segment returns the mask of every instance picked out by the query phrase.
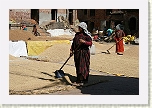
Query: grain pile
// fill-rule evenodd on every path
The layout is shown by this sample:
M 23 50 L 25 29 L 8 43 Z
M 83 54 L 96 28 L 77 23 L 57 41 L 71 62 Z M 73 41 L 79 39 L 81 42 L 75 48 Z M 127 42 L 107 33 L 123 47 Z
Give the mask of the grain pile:
M 39 39 L 34 35 L 30 32 L 29 31 L 19 30 L 9 30 L 9 40 L 16 41 L 17 40 L 21 40 L 25 41 L 30 40 L 34 41 L 38 41 L 41 39 Z
M 71 89 L 73 87 L 71 86 L 61 79 L 57 79 L 53 76 L 55 75 L 53 72 L 61 67 L 61 64 L 57 63 L 46 62 L 30 60 L 23 59 L 21 60 L 14 60 L 10 62 L 9 67 L 9 85 L 10 94 L 46 94 L 50 93 L 67 89 Z M 74 67 L 68 66 L 67 65 L 64 69 L 64 71 L 72 75 L 72 73 L 69 73 L 72 69 L 74 73 Z
M 139 50 L 138 52 L 139 46 L 137 45 L 138 46 L 130 45 L 125 45 L 125 51 L 123 56 L 120 56 L 115 53 L 115 46 L 110 50 L 110 54 L 101 53 L 103 52 L 101 51 L 105 51 L 115 43 L 108 43 L 102 44 L 94 43 L 96 46 L 96 54 L 95 56 L 91 56 L 91 64 L 90 66 L 92 70 L 94 70 L 104 72 L 111 74 L 118 75 L 122 75 L 130 77 L 139 77 Z
M 104 51 L 113 45 L 113 43 L 107 44 L 108 43 L 102 44 L 100 44 L 96 42 L 93 42 L 94 46 L 95 44 L 96 53 L 95 55 L 91 55 L 90 62 L 91 62 L 90 66 L 91 70 L 95 71 L 99 71 L 106 72 L 112 74 L 117 74 L 134 77 L 139 77 L 139 75 L 137 72 L 139 71 L 138 66 L 139 68 L 139 62 L 138 58 L 139 53 L 138 48 L 139 50 L 139 46 L 131 46 L 133 45 L 123 46 L 125 47 L 125 51 L 123 56 L 118 56 L 115 52 L 115 47 L 112 49 L 110 51 L 111 54 L 103 54 L 100 52 Z M 62 62 L 62 63 L 69 57 L 69 53 L 70 45 L 68 44 L 56 44 L 44 51 L 44 52 L 40 54 L 38 59 L 44 61 L 42 60 L 53 62 L 59 63 Z M 74 66 L 74 62 L 72 57 L 67 63 L 67 65 L 69 65 Z
M 40 60 L 44 60 L 44 59 L 51 62 L 62 62 L 66 60 L 69 56 L 70 50 L 70 44 L 63 43 L 61 44 L 56 44 L 52 46 L 47 49 L 42 53 L 40 54 L 38 59 Z
M 73 36 L 63 35 L 59 35 L 61 36 L 51 36 L 53 37 L 49 36 L 39 36 L 38 38 L 42 41 L 56 40 L 72 40 L 73 38 Z
M 133 45 L 129 46 L 129 50 L 128 48 L 124 53 L 126 55 L 130 57 L 133 57 L 138 58 L 139 56 L 139 46 L 138 45 L 136 46 L 137 45 L 131 46 Z
M 27 31 L 15 29 L 16 30 L 9 30 L 9 40 L 15 41 L 20 40 L 26 41 L 30 40 L 35 41 L 42 41 L 57 40 L 72 40 L 73 38 L 73 36 L 63 35 L 54 37 L 48 36 L 37 36 L 37 38 L 34 34 L 33 35 L 31 31 Z
M 9 58 L 11 62 L 9 62 L 9 78 L 10 86 L 9 84 L 10 94 L 48 94 L 53 92 L 60 91 L 68 89 L 68 88 L 73 89 L 70 85 L 66 84 L 63 80 L 54 78 L 54 74 L 55 70 L 58 70 L 69 56 L 69 50 L 71 46 L 71 45 L 66 43 L 62 43 L 60 44 L 55 44 L 47 49 L 45 51 L 38 55 L 38 62 L 37 60 L 33 60 L 23 59 L 17 60 L 17 58 L 10 55 L 9 54 Z M 115 43 L 106 43 L 100 44 L 97 42 L 93 42 L 95 46 L 95 50 L 96 54 L 95 55 L 91 55 L 90 62 L 90 74 L 100 76 L 99 73 L 107 73 L 115 75 L 121 75 L 138 78 L 139 76 L 139 46 L 129 45 L 125 45 L 125 51 L 123 56 L 120 56 L 116 55 L 115 50 L 115 46 L 110 50 L 111 54 L 102 54 L 101 52 L 106 50 L 114 44 Z M 53 37 L 47 37 L 39 36 L 41 37 L 36 37 L 30 32 L 19 30 L 10 30 L 10 40 L 18 40 L 23 39 L 21 40 L 27 41 L 29 37 L 32 40 L 44 41 L 49 40 L 60 40 L 65 39 L 70 40 L 74 37 L 65 36 Z M 75 78 L 76 75 L 75 70 L 73 57 L 72 57 L 63 68 L 64 72 Z M 90 83 L 94 80 L 99 80 L 97 79 L 91 79 Z M 47 62 L 43 62 L 44 59 L 44 61 L 49 61 Z
M 18 58 L 11 55 L 9 55 L 9 60 L 14 60 Z

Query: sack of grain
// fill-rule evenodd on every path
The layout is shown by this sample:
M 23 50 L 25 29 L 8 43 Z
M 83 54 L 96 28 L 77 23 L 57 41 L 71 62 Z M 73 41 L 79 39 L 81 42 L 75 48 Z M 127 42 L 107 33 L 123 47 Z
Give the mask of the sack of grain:
M 90 53 L 91 55 L 95 55 L 95 45 L 93 43 L 90 49 Z

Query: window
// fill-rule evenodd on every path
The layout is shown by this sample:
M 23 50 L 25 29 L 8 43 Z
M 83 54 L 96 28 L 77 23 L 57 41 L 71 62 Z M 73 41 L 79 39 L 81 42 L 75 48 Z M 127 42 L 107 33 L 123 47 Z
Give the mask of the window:
M 90 16 L 95 16 L 95 9 L 90 9 Z

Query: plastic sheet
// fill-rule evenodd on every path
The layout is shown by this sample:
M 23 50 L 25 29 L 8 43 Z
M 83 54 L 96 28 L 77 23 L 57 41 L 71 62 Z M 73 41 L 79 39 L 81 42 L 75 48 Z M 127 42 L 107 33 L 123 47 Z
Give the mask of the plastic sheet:
M 9 41 L 9 54 L 16 57 L 24 56 L 28 56 L 27 53 L 26 43 L 23 41 L 14 41 L 16 42 Z

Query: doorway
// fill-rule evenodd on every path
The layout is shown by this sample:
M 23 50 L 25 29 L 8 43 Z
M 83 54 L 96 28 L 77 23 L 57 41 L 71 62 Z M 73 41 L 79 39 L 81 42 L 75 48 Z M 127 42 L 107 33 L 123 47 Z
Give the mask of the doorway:
M 130 30 L 136 30 L 136 18 L 132 17 L 131 19 L 130 17 L 129 26 Z
M 31 19 L 34 19 L 39 25 L 39 9 L 31 9 Z
M 57 20 L 57 9 L 52 9 L 51 12 L 51 19 L 53 20 Z
M 73 9 L 69 9 L 69 22 L 72 26 L 73 22 Z
M 134 17 L 130 18 L 129 23 L 129 28 L 131 32 L 131 35 L 134 35 L 136 32 L 136 19 L 137 18 Z

